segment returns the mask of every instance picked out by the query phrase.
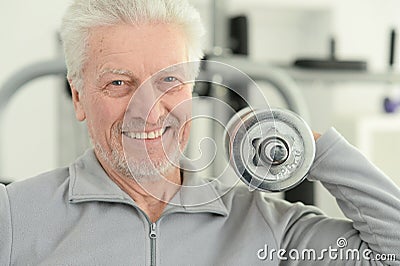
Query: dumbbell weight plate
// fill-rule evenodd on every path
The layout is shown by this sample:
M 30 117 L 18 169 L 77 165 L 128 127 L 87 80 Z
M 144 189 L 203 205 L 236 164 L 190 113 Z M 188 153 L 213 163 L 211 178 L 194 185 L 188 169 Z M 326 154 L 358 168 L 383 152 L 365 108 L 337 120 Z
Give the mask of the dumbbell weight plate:
M 256 189 L 264 191 L 278 192 L 287 190 L 295 186 L 304 180 L 314 160 L 315 154 L 315 144 L 312 132 L 305 121 L 298 115 L 290 111 L 282 109 L 254 110 L 247 107 L 236 114 L 228 123 L 225 138 L 225 144 L 229 158 L 230 163 L 238 176 L 252 189 Z M 270 162 L 262 158 L 273 156 L 259 154 L 266 151 L 271 151 L 270 146 L 277 142 L 276 139 L 282 140 L 285 145 L 288 155 L 283 162 L 276 163 Z M 277 147 L 281 150 L 283 145 Z

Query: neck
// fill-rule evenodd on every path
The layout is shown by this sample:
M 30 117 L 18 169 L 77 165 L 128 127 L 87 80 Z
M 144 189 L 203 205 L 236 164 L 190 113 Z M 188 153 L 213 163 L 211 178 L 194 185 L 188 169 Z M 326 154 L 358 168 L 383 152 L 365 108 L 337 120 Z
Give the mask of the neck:
M 160 174 L 160 176 L 156 176 L 143 177 L 139 182 L 131 177 L 124 176 L 102 162 L 101 160 L 100 163 L 111 180 L 115 183 L 134 200 L 137 205 L 149 218 L 151 222 L 155 222 L 160 217 L 169 201 L 170 201 L 180 188 L 182 182 L 179 168 L 175 167 L 171 167 L 165 174 Z

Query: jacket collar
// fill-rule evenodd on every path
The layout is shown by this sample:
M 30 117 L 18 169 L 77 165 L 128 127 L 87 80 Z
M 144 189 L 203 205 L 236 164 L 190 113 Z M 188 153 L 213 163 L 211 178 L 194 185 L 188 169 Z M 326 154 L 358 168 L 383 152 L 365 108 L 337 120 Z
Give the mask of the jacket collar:
M 93 149 L 88 150 L 69 167 L 70 174 L 69 195 L 69 202 L 75 203 L 99 201 L 108 202 L 125 203 L 137 207 L 136 203 L 110 179 L 99 163 Z M 226 216 L 228 212 L 226 207 L 221 198 L 222 191 L 218 191 L 217 186 L 214 182 L 208 182 L 198 176 L 195 172 L 183 171 L 183 184 L 181 188 L 168 205 L 165 212 L 209 212 Z M 183 163 L 187 166 L 189 164 Z

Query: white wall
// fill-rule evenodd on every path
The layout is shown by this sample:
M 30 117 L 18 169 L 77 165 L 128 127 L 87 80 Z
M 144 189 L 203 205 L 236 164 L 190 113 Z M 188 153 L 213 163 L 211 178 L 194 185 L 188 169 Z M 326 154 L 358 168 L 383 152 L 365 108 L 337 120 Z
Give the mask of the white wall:
M 56 91 L 60 89 L 60 81 L 53 78 L 43 78 L 35 81 L 30 84 L 8 103 L 4 119 L 0 125 L 0 153 L 0 176 L 16 179 L 27 177 L 55 167 L 57 163 L 56 136 L 57 130 L 55 126 L 57 117 L 55 104 L 56 98 Z M 38 61 L 52 59 L 58 54 L 57 32 L 62 14 L 66 7 L 67 1 L 42 0 L 36 1 L 13 0 L 13 1 L 0 1 L 0 33 L 1 37 L 0 62 L 0 84 L 4 83 L 14 72 L 27 65 Z

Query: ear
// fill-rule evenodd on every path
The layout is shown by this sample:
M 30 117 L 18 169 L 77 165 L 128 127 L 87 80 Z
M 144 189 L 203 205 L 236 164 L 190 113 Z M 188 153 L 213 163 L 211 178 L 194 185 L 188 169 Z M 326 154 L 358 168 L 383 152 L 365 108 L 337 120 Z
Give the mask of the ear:
M 79 92 L 78 91 L 71 80 L 69 80 L 70 87 L 71 89 L 72 99 L 74 107 L 76 119 L 80 121 L 84 121 L 86 119 L 86 115 L 82 104 L 81 99 L 82 94 Z

